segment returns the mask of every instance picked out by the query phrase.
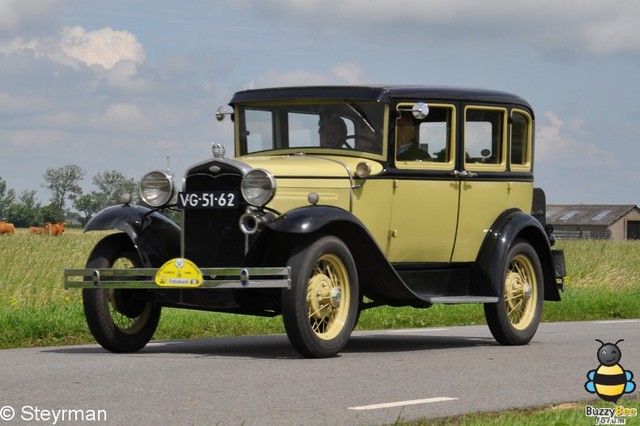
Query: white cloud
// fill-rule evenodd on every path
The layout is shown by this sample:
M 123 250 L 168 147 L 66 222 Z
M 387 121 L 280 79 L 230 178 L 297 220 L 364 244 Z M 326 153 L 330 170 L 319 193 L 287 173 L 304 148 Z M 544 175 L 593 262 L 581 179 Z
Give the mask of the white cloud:
M 614 154 L 603 149 L 593 143 L 585 142 L 586 138 L 583 131 L 583 120 L 575 119 L 566 124 L 555 112 L 546 112 L 543 116 L 547 119 L 542 125 L 539 121 L 536 137 L 536 160 L 548 163 L 559 163 L 571 168 L 584 166 L 588 167 L 596 165 L 600 167 L 608 167 L 616 164 L 617 160 Z
M 50 105 L 48 101 L 44 97 L 33 95 L 22 94 L 18 96 L 0 92 L 0 113 L 8 114 L 25 113 L 32 113 L 35 111 L 39 111 L 46 110 Z
M 129 92 L 138 92 L 146 90 L 150 88 L 150 83 L 138 76 L 138 68 L 135 63 L 128 61 L 119 61 L 112 68 L 105 72 L 104 77 L 105 80 L 109 86 Z
M 89 66 L 99 65 L 108 70 L 113 69 L 121 60 L 139 64 L 144 62 L 145 54 L 142 46 L 134 35 L 127 31 L 117 31 L 108 27 L 93 31 L 87 31 L 81 27 L 64 27 L 59 41 L 59 51 L 68 57 L 73 58 Z
M 29 41 L 25 41 L 22 37 L 14 37 L 14 38 L 0 42 L 0 54 L 8 55 L 15 55 L 28 52 L 34 53 L 34 56 L 39 56 L 35 53 L 37 49 L 37 41 L 33 40 Z
M 19 5 L 19 0 L 8 1 L 0 2 L 0 29 L 7 31 L 8 30 L 13 31 L 17 29 L 19 25 L 20 19 L 20 13 L 16 9 Z
M 363 83 L 366 79 L 364 70 L 359 64 L 353 63 L 341 63 L 336 65 L 333 69 L 326 73 L 308 71 L 303 69 L 299 69 L 283 72 L 276 70 L 269 70 L 257 80 L 252 81 L 248 83 L 245 89 L 250 89 L 264 87 L 289 86 L 314 85 L 351 84 Z
M 365 82 L 366 78 L 364 70 L 360 64 L 354 63 L 342 63 L 337 65 L 332 69 L 333 75 L 346 84 L 361 84 Z
M 45 27 L 55 19 L 51 19 L 58 13 L 60 6 L 63 2 L 58 0 L 35 1 L 31 0 L 2 0 L 0 3 L 0 32 L 16 32 L 27 27 L 34 29 Z
M 596 56 L 614 54 L 640 54 L 640 3 L 636 0 L 614 0 L 610 1 L 592 0 L 540 0 L 533 2 L 526 2 L 507 0 L 461 1 L 439 0 L 398 0 L 391 2 L 373 2 L 366 0 L 276 0 L 268 2 L 253 0 L 246 0 L 262 17 L 316 30 L 323 34 L 337 37 L 351 35 L 379 40 L 377 33 L 384 32 L 387 41 L 407 45 L 433 44 L 437 42 L 475 44 L 483 44 L 499 42 L 520 42 L 556 56 L 558 52 Z
M 10 133 L 8 137 L 11 145 L 15 147 L 33 149 L 38 150 L 48 148 L 63 141 L 65 137 L 65 133 L 57 130 L 20 130 Z
M 597 22 L 584 29 L 584 38 L 589 49 L 593 54 L 604 55 L 612 53 L 636 53 L 640 52 L 640 17 L 638 11 L 639 3 L 635 1 L 634 6 L 635 10 L 631 10 L 631 13 L 620 13 L 625 9 L 618 11 L 619 13 Z
M 103 115 L 99 119 L 100 124 L 105 125 L 111 128 L 143 128 L 146 126 L 147 122 L 140 108 L 136 105 L 125 103 L 118 103 L 109 106 Z
M 0 53 L 7 55 L 30 53 L 36 58 L 46 58 L 54 62 L 77 68 L 82 65 L 93 67 L 98 66 L 102 69 L 109 70 L 114 68 L 121 62 L 129 62 L 135 64 L 140 64 L 144 62 L 145 56 L 143 47 L 134 35 L 127 31 L 118 31 L 107 27 L 93 31 L 87 31 L 81 27 L 63 27 L 57 36 L 36 37 L 26 40 L 22 37 L 15 37 L 0 43 Z

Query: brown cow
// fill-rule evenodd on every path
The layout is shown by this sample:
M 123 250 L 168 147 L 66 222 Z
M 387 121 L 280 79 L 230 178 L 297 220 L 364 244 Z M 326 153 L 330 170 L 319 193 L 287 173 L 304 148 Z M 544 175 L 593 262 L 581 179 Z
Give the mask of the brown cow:
M 44 233 L 45 229 L 46 228 L 42 227 L 31 226 L 29 229 L 31 234 L 36 235 L 40 235 Z
M 15 227 L 12 223 L 4 222 L 0 222 L 0 235 L 3 234 L 15 234 Z
M 44 235 L 58 236 L 62 235 L 65 229 L 65 222 L 62 222 L 54 224 L 48 222 L 44 224 Z

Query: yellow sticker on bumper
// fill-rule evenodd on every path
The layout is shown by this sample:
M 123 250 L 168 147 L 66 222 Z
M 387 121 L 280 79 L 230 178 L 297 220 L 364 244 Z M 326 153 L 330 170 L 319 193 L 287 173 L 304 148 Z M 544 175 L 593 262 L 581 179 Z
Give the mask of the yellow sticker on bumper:
M 182 258 L 176 258 L 171 260 L 170 260 L 160 267 L 155 277 L 155 282 L 158 286 L 171 287 L 197 287 L 201 285 L 203 281 L 203 277 L 201 272 L 197 266 L 190 260 Z

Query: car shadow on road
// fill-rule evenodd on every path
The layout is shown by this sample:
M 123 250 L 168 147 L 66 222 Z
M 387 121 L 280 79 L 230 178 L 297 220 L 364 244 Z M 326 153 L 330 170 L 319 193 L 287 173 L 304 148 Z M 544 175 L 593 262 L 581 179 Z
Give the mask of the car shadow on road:
M 202 338 L 183 340 L 151 341 L 145 348 L 137 352 L 112 356 L 149 356 L 176 355 L 210 357 L 240 357 L 262 359 L 297 359 L 302 358 L 292 347 L 286 335 L 260 335 L 250 336 Z M 491 338 L 464 336 L 430 335 L 420 334 L 398 333 L 383 330 L 376 332 L 354 333 L 345 348 L 341 353 L 342 356 L 361 353 L 392 353 L 416 351 L 432 351 L 480 346 L 494 346 L 498 344 Z M 87 355 L 105 355 L 110 353 L 96 345 L 47 348 L 43 352 Z
M 394 334 L 386 332 L 382 332 L 379 334 L 370 334 L 353 336 L 343 352 L 346 353 L 391 352 L 430 351 L 457 348 L 463 348 L 479 346 L 493 346 L 498 344 L 493 338 L 484 338 L 460 336 L 405 334 Z

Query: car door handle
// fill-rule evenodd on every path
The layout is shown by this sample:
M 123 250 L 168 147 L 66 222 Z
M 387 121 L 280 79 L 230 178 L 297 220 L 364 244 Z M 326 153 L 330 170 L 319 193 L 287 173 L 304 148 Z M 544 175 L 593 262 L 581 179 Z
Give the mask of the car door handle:
M 454 170 L 452 173 L 453 176 L 461 179 L 465 179 L 474 178 L 478 176 L 476 172 L 462 171 Z

